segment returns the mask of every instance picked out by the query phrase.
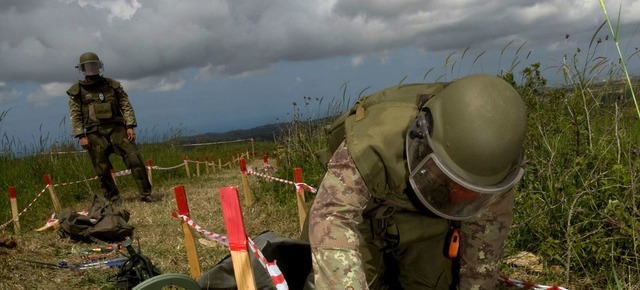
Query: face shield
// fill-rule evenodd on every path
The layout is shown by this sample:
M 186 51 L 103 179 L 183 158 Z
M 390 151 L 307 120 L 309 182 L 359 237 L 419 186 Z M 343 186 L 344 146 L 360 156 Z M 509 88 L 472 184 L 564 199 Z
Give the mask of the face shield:
M 78 66 L 79 71 L 85 75 L 85 76 L 98 75 L 102 72 L 103 68 L 103 65 L 101 61 L 97 60 L 95 61 L 89 61 L 82 63 Z
M 439 159 L 432 149 L 427 113 L 421 113 L 416 120 L 416 124 L 407 130 L 406 145 L 407 161 L 410 173 L 409 180 L 418 200 L 434 213 L 444 218 L 452 220 L 464 220 L 480 214 L 494 201 L 500 198 L 511 190 L 523 176 L 524 170 L 520 165 L 523 158 L 522 154 L 507 175 L 500 183 L 492 185 L 478 185 L 458 175 Z

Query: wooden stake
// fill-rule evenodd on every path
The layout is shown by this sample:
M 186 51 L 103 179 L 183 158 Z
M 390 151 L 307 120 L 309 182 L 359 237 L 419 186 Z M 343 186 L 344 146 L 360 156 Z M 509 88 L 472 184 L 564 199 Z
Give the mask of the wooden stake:
M 184 235 L 184 239 L 187 256 L 191 277 L 194 279 L 198 279 L 201 274 L 201 270 L 198 257 L 195 241 L 192 230 L 188 224 L 183 220 L 181 218 L 181 222 L 182 230 Z M 185 191 L 184 187 L 185 186 L 182 185 L 174 187 L 174 191 L 178 208 L 178 214 L 185 216 L 190 217 L 190 214 Z
M 255 153 L 254 140 L 255 139 L 251 138 L 252 154 L 252 155 L 255 159 Z
M 209 173 L 209 161 L 208 156 L 205 156 L 205 171 L 208 176 Z
M 219 191 L 221 204 L 228 238 L 234 272 L 237 285 L 237 289 L 252 290 L 256 289 L 250 258 L 247 246 L 247 238 L 244 226 L 242 214 L 239 201 L 237 188 L 233 187 L 227 187 Z
M 305 204 L 304 192 L 305 192 L 304 188 L 300 185 L 296 185 L 297 194 L 296 194 L 299 216 L 300 229 L 302 230 L 305 221 L 307 216 L 307 212 Z M 294 168 L 294 180 L 296 184 L 304 183 L 303 182 L 302 172 L 301 168 Z
M 151 160 L 147 160 L 147 168 L 148 178 L 151 185 L 153 185 L 152 178 L 153 180 L 152 171 L 152 165 Z
M 184 163 L 187 176 L 189 178 L 191 177 L 190 170 L 188 162 L 187 155 L 184 155 L 183 157 L 183 161 Z
M 248 206 L 252 206 L 253 202 L 252 194 L 250 189 L 247 175 L 247 171 L 246 162 L 244 158 L 240 158 L 239 162 L 240 164 L 242 182 L 243 186 L 243 191 L 246 205 Z
M 19 215 L 17 204 L 17 200 L 15 187 L 10 185 L 9 190 L 10 200 L 13 219 L 14 229 L 15 234 L 19 234 L 20 230 Z
M 196 176 L 198 176 L 199 178 L 200 174 L 199 158 L 200 157 L 196 157 L 195 162 L 196 160 Z
M 49 190 L 51 199 L 54 207 L 55 212 L 60 212 L 61 206 L 60 208 L 60 204 L 55 192 L 53 182 L 52 184 L 51 179 L 49 175 L 45 173 L 44 178 L 46 183 Z

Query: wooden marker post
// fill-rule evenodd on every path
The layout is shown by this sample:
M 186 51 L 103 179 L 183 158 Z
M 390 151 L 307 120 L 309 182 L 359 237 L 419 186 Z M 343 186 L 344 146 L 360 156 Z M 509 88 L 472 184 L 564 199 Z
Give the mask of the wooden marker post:
M 305 191 L 303 186 L 298 184 L 303 183 L 302 171 L 301 168 L 294 168 L 294 180 L 296 184 L 296 188 L 297 192 L 296 196 L 299 214 L 300 229 L 302 230 L 304 223 L 306 219 L 307 212 L 305 204 L 305 200 L 304 195 Z
M 152 179 L 153 179 L 152 176 L 152 164 L 151 160 L 147 160 L 147 172 L 149 181 L 151 185 L 153 184 Z
M 20 230 L 19 215 L 17 204 L 17 200 L 15 187 L 10 185 L 9 190 L 10 200 L 12 213 L 14 228 L 15 234 L 19 234 Z
M 233 187 L 228 187 L 219 190 L 221 205 L 227 233 L 236 282 L 238 289 L 249 290 L 255 290 L 256 287 L 247 245 L 247 238 L 244 226 L 242 214 L 239 201 L 237 188 Z
M 221 157 L 219 157 L 218 160 L 218 167 L 220 171 L 222 168 L 221 161 Z
M 252 155 L 255 159 L 255 153 L 254 140 L 253 138 L 249 139 L 251 140 L 252 151 Z
M 183 158 L 183 160 L 187 176 L 189 178 L 191 177 L 190 170 L 188 162 L 187 155 L 184 155 Z
M 240 163 L 241 175 L 242 182 L 243 186 L 243 191 L 246 205 L 248 206 L 252 206 L 253 202 L 252 194 L 250 189 L 247 175 L 247 171 L 246 162 L 244 158 L 240 158 L 239 163 Z
M 209 173 L 209 161 L 208 156 L 205 156 L 205 171 L 208 176 Z
M 50 193 L 51 198 L 54 208 L 55 212 L 60 212 L 60 204 L 55 192 L 54 186 L 49 175 L 45 173 L 44 178 Z
M 267 167 L 268 165 L 268 159 L 267 154 L 264 154 L 263 157 L 263 161 L 264 167 Z
M 190 270 L 191 278 L 196 279 L 201 276 L 201 271 L 196 247 L 195 242 L 192 231 L 190 227 L 185 221 L 181 219 L 181 223 L 182 229 L 184 235 L 184 239 L 188 262 Z M 174 187 L 174 191 L 178 208 L 178 214 L 185 216 L 190 217 L 189 209 L 186 196 L 185 190 L 183 185 Z
M 232 169 L 232 157 L 229 157 L 228 160 L 229 169 Z
M 198 177 L 200 176 L 200 172 L 199 157 L 196 157 L 195 162 L 196 160 L 196 176 Z

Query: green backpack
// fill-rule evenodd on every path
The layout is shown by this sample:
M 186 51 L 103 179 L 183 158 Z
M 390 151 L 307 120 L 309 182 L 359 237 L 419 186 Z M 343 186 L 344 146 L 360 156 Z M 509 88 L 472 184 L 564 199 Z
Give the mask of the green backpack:
M 432 96 L 446 87 L 449 83 L 434 83 L 430 84 L 401 84 L 383 89 L 361 99 L 348 111 L 338 117 L 328 128 L 329 141 L 326 148 L 317 152 L 316 155 L 325 167 L 333 153 L 344 140 L 358 169 L 362 175 L 373 197 L 384 199 L 391 193 L 401 195 L 406 187 L 407 171 L 404 155 L 404 141 L 407 128 L 414 121 L 420 107 Z

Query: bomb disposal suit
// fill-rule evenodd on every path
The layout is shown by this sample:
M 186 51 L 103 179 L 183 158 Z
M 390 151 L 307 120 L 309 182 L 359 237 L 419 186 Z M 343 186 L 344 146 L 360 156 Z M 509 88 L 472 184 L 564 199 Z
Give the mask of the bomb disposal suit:
M 329 146 L 337 146 L 327 164 L 327 171 L 309 213 L 309 232 L 316 289 L 495 289 L 497 269 L 512 218 L 513 189 L 522 176 L 523 145 L 526 128 L 526 113 L 523 101 L 513 87 L 498 77 L 487 75 L 471 75 L 449 83 L 399 85 L 382 90 L 362 99 L 332 125 L 332 133 L 345 137 Z
M 111 175 L 112 165 L 109 159 L 109 155 L 114 152 L 121 156 L 128 169 L 130 169 L 142 196 L 142 201 L 151 201 L 151 185 L 144 164 L 135 144 L 135 134 L 133 130 L 137 125 L 133 108 L 126 93 L 120 83 L 114 80 L 100 75 L 103 65 L 95 53 L 88 52 L 81 55 L 77 68 L 85 75 L 85 79 L 77 82 L 68 89 L 70 114 L 70 121 L 72 128 L 72 134 L 79 139 L 83 148 L 87 149 L 98 177 L 100 178 L 105 197 L 114 200 L 118 200 L 119 192 Z

